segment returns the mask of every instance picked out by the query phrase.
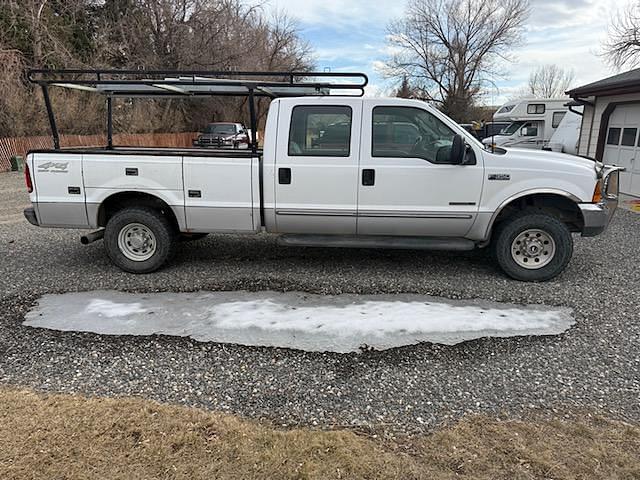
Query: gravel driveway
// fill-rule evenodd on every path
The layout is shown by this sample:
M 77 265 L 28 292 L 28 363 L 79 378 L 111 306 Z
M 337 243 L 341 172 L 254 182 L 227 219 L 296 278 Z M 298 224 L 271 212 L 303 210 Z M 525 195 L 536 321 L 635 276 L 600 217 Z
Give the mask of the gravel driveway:
M 278 247 L 272 237 L 215 236 L 183 246 L 170 266 L 155 274 L 136 276 L 119 271 L 107 261 L 101 242 L 81 247 L 78 232 L 32 228 L 18 213 L 27 200 L 19 174 L 0 174 L 0 384 L 34 387 L 41 390 L 106 395 L 138 395 L 158 400 L 223 410 L 284 425 L 352 426 L 388 426 L 401 431 L 419 431 L 469 412 L 521 416 L 531 409 L 589 409 L 640 422 L 640 271 L 636 263 L 640 257 L 640 215 L 619 210 L 608 233 L 592 240 L 576 237 L 576 253 L 568 270 L 556 280 L 541 284 L 524 284 L 507 279 L 483 251 L 455 254 L 395 251 L 307 249 Z M 319 293 L 421 293 L 456 298 L 472 298 L 573 307 L 578 324 L 562 336 L 482 339 L 448 347 L 428 344 L 360 354 L 324 354 L 197 342 L 182 338 L 156 337 L 109 337 L 92 334 L 66 333 L 22 327 L 23 315 L 41 294 L 97 289 L 112 289 L 143 292 L 212 290 L 301 290 Z

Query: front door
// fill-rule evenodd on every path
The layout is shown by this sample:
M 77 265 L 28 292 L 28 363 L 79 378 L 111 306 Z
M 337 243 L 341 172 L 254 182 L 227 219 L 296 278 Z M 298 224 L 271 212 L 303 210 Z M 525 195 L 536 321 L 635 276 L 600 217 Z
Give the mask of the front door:
M 417 102 L 415 106 L 388 106 L 367 102 L 363 110 L 363 137 L 359 179 L 358 208 L 358 234 L 374 235 L 456 236 L 461 238 L 469 231 L 477 214 L 483 185 L 483 161 L 480 147 L 475 152 L 476 165 L 451 165 L 448 158 L 455 131 L 436 115 Z
M 277 232 L 284 233 L 356 234 L 357 186 L 362 99 L 341 99 L 337 106 L 327 102 L 307 99 L 294 102 L 284 102 L 280 105 L 276 154 L 275 191 L 276 204 L 275 209 Z

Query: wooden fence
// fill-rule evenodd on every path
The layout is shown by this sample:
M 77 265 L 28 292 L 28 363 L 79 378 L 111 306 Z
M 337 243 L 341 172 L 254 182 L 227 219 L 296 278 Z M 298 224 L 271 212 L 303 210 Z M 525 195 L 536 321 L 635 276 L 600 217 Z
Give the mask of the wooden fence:
M 113 139 L 114 145 L 148 147 L 191 147 L 193 139 L 197 137 L 198 133 L 188 132 L 182 133 L 115 134 Z M 0 172 L 9 171 L 11 167 L 10 160 L 13 156 L 25 156 L 28 151 L 34 149 L 45 149 L 52 148 L 52 136 L 35 136 L 33 137 L 18 137 L 0 138 Z M 60 135 L 60 147 L 80 147 L 85 146 L 90 147 L 106 145 L 106 137 L 102 135 Z

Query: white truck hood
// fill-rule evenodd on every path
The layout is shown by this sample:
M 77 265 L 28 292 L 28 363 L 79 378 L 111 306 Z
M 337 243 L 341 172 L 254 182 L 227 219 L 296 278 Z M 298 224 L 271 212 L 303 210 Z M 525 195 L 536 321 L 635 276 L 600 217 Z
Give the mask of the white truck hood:
M 485 145 L 490 145 L 494 144 L 498 146 L 500 146 L 510 140 L 514 140 L 514 137 L 507 135 L 494 135 L 485 138 L 481 141 Z
M 503 147 L 499 147 L 506 152 L 502 155 L 505 159 L 514 162 L 514 166 L 519 163 L 533 169 L 537 167 L 542 170 L 547 170 L 551 168 L 561 171 L 565 171 L 570 170 L 576 173 L 576 170 L 583 171 L 587 174 L 591 174 L 599 172 L 602 168 L 602 164 L 594 160 L 568 154 L 543 150 Z

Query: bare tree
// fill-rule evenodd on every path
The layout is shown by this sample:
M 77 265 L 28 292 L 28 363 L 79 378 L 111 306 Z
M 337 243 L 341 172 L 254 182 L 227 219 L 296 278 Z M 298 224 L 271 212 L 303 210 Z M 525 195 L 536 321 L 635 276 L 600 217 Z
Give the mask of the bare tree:
M 388 38 L 391 48 L 397 52 L 387 61 L 386 76 L 396 78 L 406 77 L 423 98 L 436 102 L 441 109 L 458 121 L 466 120 L 489 75 L 494 76 L 497 72 L 497 61 L 508 59 L 511 47 L 519 41 L 529 10 L 528 0 L 410 0 L 404 18 L 390 24 Z
M 637 67 L 640 63 L 640 1 L 635 1 L 623 9 L 618 11 L 614 14 L 610 23 L 608 34 L 608 38 L 603 45 L 603 56 L 608 64 L 613 67 L 619 69 L 626 67 Z
M 230 72 L 252 70 L 310 71 L 312 64 L 311 48 L 301 37 L 294 21 L 281 13 L 268 17 L 260 5 L 242 0 L 0 0 L 0 63 L 5 68 L 0 73 L 0 85 L 7 94 L 0 99 L 0 136 L 46 133 L 40 92 L 24 80 L 24 69 L 32 66 L 141 69 L 192 69 Z M 226 98 L 172 99 L 138 101 L 118 100 L 113 107 L 116 130 L 121 132 L 194 131 L 213 120 L 248 121 L 246 99 Z M 61 132 L 96 133 L 104 131 L 104 98 L 56 89 L 51 94 Z M 258 112 L 264 114 L 267 101 L 260 100 Z
M 416 92 L 412 88 L 410 84 L 409 79 L 405 76 L 403 76 L 400 85 L 396 91 L 394 92 L 393 96 L 401 98 L 416 98 Z
M 566 70 L 556 64 L 541 65 L 530 73 L 527 93 L 539 98 L 554 98 L 564 96 L 566 91 L 570 88 L 575 76 L 573 70 Z

